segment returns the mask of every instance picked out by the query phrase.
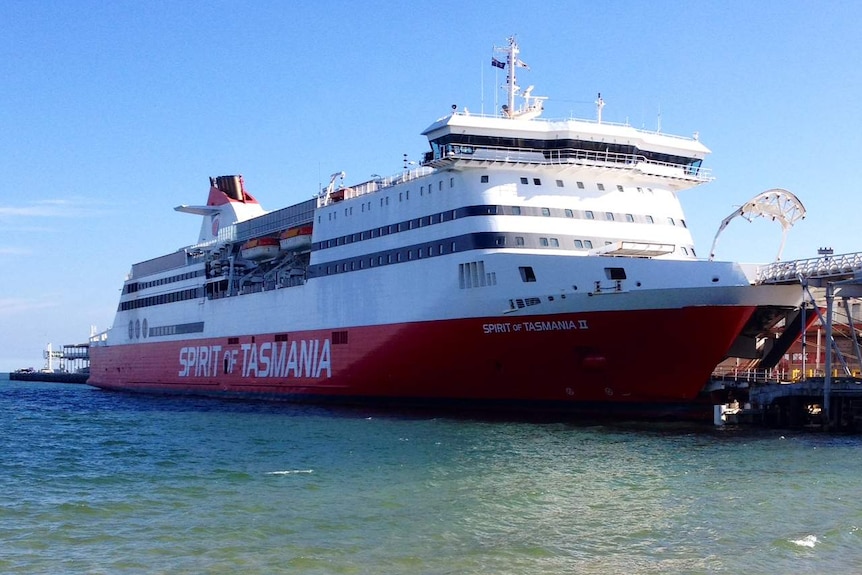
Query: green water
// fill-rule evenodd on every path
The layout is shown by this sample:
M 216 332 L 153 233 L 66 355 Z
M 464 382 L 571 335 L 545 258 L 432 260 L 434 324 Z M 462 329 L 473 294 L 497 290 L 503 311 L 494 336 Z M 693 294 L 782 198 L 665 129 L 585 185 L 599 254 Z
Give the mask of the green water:
M 125 395 L 80 386 L 0 382 L 0 573 L 244 573 L 452 574 L 601 573 L 844 573 L 862 571 L 862 441 L 860 437 L 659 425 L 505 421 L 426 413 L 405 414 L 314 408 L 279 404 Z

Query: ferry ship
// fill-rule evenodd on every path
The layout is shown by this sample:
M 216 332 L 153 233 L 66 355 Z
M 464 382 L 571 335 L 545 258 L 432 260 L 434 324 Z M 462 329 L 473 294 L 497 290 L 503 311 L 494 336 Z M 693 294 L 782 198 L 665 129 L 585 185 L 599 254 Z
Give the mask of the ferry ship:
M 713 179 L 702 163 L 710 151 L 699 141 L 602 121 L 600 96 L 595 120 L 540 120 L 545 99 L 517 86 L 516 72 L 524 67 L 515 38 L 497 50 L 491 64 L 506 71 L 507 101 L 497 116 L 477 114 L 455 107 L 422 132 L 431 146 L 418 166 L 345 187 L 341 171 L 312 199 L 275 211 L 265 211 L 237 175 L 211 178 L 207 203 L 174 208 L 203 218 L 197 243 L 133 266 L 123 286 L 113 327 L 91 340 L 90 384 L 103 388 L 151 392 L 272 398 L 324 402 L 493 407 L 591 413 L 667 413 L 690 404 L 707 382 L 714 367 L 733 349 L 756 355 L 756 337 L 792 316 L 802 300 L 799 287 L 754 285 L 739 264 L 699 258 L 677 194 Z

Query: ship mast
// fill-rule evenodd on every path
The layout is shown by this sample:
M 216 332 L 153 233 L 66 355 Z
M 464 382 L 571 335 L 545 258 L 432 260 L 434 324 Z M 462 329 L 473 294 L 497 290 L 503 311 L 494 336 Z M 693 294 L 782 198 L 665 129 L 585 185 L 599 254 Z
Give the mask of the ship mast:
M 543 110 L 542 101 L 546 99 L 545 97 L 532 96 L 532 85 L 523 93 L 524 107 L 520 110 L 516 110 L 515 103 L 515 98 L 520 90 L 516 78 L 516 68 L 521 67 L 529 70 L 529 66 L 518 58 L 520 51 L 515 37 L 508 37 L 508 47 L 494 47 L 494 52 L 506 54 L 506 60 L 504 64 L 492 58 L 492 65 L 501 68 L 507 68 L 507 102 L 503 107 L 503 116 L 510 118 L 531 119 L 539 116 Z

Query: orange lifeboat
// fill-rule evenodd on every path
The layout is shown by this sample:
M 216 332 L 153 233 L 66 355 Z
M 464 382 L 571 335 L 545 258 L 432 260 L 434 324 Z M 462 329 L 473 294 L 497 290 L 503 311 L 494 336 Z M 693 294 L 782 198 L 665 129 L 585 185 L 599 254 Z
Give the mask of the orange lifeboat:
M 300 226 L 291 228 L 282 232 L 279 237 L 281 250 L 290 250 L 292 251 L 306 249 L 310 248 L 312 241 L 312 235 L 313 227 L 310 225 L 306 226 Z
M 244 243 L 241 248 L 241 257 L 248 260 L 259 261 L 271 259 L 277 256 L 280 251 L 280 244 L 277 238 L 266 237 L 264 238 L 258 238 L 250 240 Z

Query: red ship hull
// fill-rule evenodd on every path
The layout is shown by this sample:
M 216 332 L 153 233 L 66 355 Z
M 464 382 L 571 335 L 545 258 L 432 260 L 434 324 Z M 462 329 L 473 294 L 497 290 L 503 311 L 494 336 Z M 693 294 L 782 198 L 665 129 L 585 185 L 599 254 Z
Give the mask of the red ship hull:
M 91 373 L 89 383 L 102 388 L 150 392 L 279 398 L 308 401 L 369 402 L 410 405 L 447 403 L 477 407 L 541 408 L 559 411 L 611 411 L 615 406 L 624 412 L 657 414 L 692 402 L 753 312 L 753 306 L 706 306 L 671 309 L 486 319 L 481 318 L 191 340 L 94 347 L 89 351 L 98 370 Z

